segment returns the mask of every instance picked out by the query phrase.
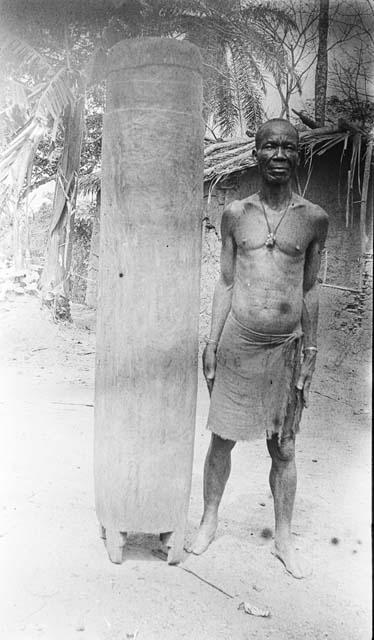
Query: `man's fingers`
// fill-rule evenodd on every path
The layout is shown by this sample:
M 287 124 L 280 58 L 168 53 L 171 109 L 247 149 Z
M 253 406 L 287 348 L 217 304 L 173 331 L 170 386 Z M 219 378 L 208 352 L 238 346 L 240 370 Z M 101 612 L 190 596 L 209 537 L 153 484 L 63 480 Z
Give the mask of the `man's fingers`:
M 214 382 L 214 378 L 207 378 L 206 376 L 207 388 L 208 386 L 209 395 L 211 395 L 213 388 Z
M 303 376 L 301 375 L 298 380 L 296 384 L 296 388 L 299 390 L 303 390 L 305 381 L 305 376 Z
M 303 390 L 303 403 L 305 408 L 308 408 L 309 404 L 309 390 L 305 390 L 307 389 L 305 387 Z
M 304 383 L 303 392 L 303 402 L 306 409 L 309 405 L 309 391 L 310 389 L 311 381 L 310 379 L 306 379 Z
M 300 376 L 296 384 L 296 388 L 301 391 L 303 392 L 303 404 L 306 409 L 309 405 L 309 392 L 311 383 L 311 379 L 307 376 L 301 375 Z
M 208 389 L 210 396 L 212 391 L 214 382 L 216 367 L 216 357 L 215 353 L 213 353 L 206 347 L 203 353 L 203 371 L 206 381 Z
M 208 381 L 209 380 L 214 380 L 215 374 L 215 368 L 205 367 L 203 371 L 205 379 Z
M 213 387 L 215 375 L 215 370 L 205 368 L 204 371 L 204 375 L 207 385 L 210 396 L 213 388 Z

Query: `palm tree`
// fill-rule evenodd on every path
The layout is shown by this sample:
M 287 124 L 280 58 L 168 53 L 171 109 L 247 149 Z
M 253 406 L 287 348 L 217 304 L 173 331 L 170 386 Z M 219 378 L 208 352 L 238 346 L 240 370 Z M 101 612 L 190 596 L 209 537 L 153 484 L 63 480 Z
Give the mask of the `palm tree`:
M 205 11 L 196 19 L 190 18 L 188 37 L 203 50 L 205 83 L 204 88 L 205 111 L 210 114 L 211 121 L 225 138 L 239 131 L 243 137 L 247 131 L 250 135 L 263 120 L 262 96 L 265 92 L 265 75 L 275 69 L 283 68 L 286 63 L 283 47 L 266 32 L 264 20 L 266 16 L 276 18 L 280 24 L 288 22 L 285 12 L 249 1 L 241 2 L 234 0 L 225 1 L 207 2 Z
M 63 150 L 57 171 L 53 207 L 53 212 L 49 230 L 46 259 L 41 279 L 41 289 L 42 299 L 52 308 L 55 319 L 70 320 L 70 269 L 75 216 L 75 212 L 78 184 L 78 177 L 83 133 L 84 111 L 85 102 L 84 93 L 85 84 L 81 81 L 81 86 L 77 88 L 74 101 L 65 108 L 63 119 L 64 141 Z
M 212 130 L 217 128 L 221 136 L 228 136 L 238 131 L 244 136 L 246 131 L 255 128 L 263 118 L 261 95 L 265 90 L 264 74 L 277 68 L 282 69 L 286 63 L 284 51 L 278 40 L 273 38 L 266 27 L 265 18 L 271 18 L 281 24 L 290 22 L 285 11 L 249 0 L 179 0 L 172 2 L 165 0 L 116 0 L 120 13 L 113 17 L 104 34 L 110 46 L 127 36 L 132 38 L 156 35 L 178 38 L 187 38 L 201 49 L 203 56 L 204 80 L 204 115 Z
M 24 84 L 18 82 L 18 100 L 12 99 L 11 91 L 3 113 L 4 131 L 5 136 L 14 131 L 16 119 L 13 112 L 18 113 L 21 105 L 23 118 L 27 120 L 3 151 L 0 163 L 0 183 L 11 207 L 13 220 L 15 265 L 18 270 L 24 268 L 24 253 L 20 228 L 25 219 L 20 206 L 20 200 L 26 178 L 30 177 L 35 151 L 42 138 L 48 134 L 52 148 L 55 143 L 58 130 L 62 128 L 64 140 L 63 148 L 56 175 L 53 211 L 49 232 L 45 264 L 41 280 L 41 294 L 43 301 L 52 307 L 56 319 L 70 319 L 69 299 L 70 295 L 70 284 L 69 271 L 71 258 L 74 218 L 84 121 L 85 93 L 87 85 L 97 72 L 97 67 L 101 57 L 101 47 L 96 48 L 83 69 L 73 68 L 70 53 L 67 47 L 64 60 L 59 54 L 57 68 L 28 43 L 14 35 L 5 34 L 0 49 L 0 60 L 11 60 L 11 70 L 14 76 L 24 75 L 28 79 Z M 7 83 L 10 88 L 16 84 L 14 78 L 10 78 Z M 43 78 L 34 89 L 35 80 Z M 31 76 L 30 67 L 34 70 Z M 20 95 L 20 85 L 23 91 Z
M 0 185 L 2 194 L 3 206 L 6 206 L 13 222 L 15 267 L 21 270 L 24 266 L 24 253 L 22 249 L 20 227 L 22 223 L 19 206 L 20 198 L 25 181 L 33 162 L 35 152 L 41 139 L 48 131 L 52 131 L 52 140 L 55 139 L 60 116 L 72 99 L 71 78 L 67 69 L 63 68 L 55 70 L 46 58 L 29 45 L 10 35 L 1 37 L 0 58 L 5 63 L 11 56 L 13 77 L 7 77 L 3 83 L 5 98 L 0 118 L 3 125 L 0 132 L 0 138 L 3 148 L 0 160 Z M 37 73 L 32 79 L 28 71 L 32 67 L 37 67 L 40 74 L 44 74 L 44 80 L 40 81 Z M 14 79 L 18 76 L 22 77 L 22 81 Z

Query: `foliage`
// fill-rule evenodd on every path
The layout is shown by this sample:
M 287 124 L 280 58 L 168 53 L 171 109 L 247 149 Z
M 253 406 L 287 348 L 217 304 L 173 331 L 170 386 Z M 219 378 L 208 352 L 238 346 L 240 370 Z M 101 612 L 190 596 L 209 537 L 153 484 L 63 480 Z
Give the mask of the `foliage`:
M 92 227 L 93 216 L 95 215 L 95 206 L 91 204 L 83 203 L 78 206 L 75 214 L 74 237 L 74 243 L 72 257 L 71 272 L 71 298 L 73 302 L 84 303 L 86 290 L 89 255 Z
M 240 127 L 243 136 L 246 129 L 255 127 L 263 118 L 261 94 L 265 87 L 264 73 L 283 64 L 284 58 L 281 46 L 263 28 L 263 16 L 269 14 L 276 16 L 280 23 L 286 20 L 284 12 L 264 4 L 259 6 L 249 0 L 239 3 L 235 0 L 177 0 L 173 2 L 162 0 L 150 2 L 143 0 L 133 0 L 119 3 L 122 12 L 112 18 L 103 33 L 103 38 L 108 47 L 124 37 L 140 37 L 156 35 L 188 39 L 202 50 L 204 69 L 204 115 L 212 130 L 219 129 L 220 135 L 230 135 Z
M 34 213 L 30 226 L 30 250 L 32 261 L 43 263 L 45 251 L 47 244 L 49 222 L 52 214 L 52 201 L 45 200 Z
M 340 98 L 335 95 L 331 95 L 327 100 L 327 112 L 329 119 L 336 122 L 338 118 L 343 118 L 351 122 L 356 123 L 367 131 L 370 131 L 374 125 L 374 101 L 362 100 L 353 97 L 349 100 Z
M 267 79 L 267 83 L 277 89 L 281 100 L 281 106 L 280 117 L 290 117 L 290 103 L 292 96 L 296 93 L 301 94 L 304 83 L 315 60 L 315 53 L 318 34 L 317 30 L 318 14 L 318 8 L 315 0 L 289 0 L 278 2 L 272 2 L 272 6 L 281 7 L 289 20 L 279 20 L 278 16 L 270 14 L 263 18 L 265 30 L 284 51 L 285 64 L 276 66 L 271 71 L 271 75 Z
M 34 151 L 31 155 L 31 165 L 37 147 L 42 137 L 49 131 L 51 136 L 52 144 L 56 140 L 61 117 L 66 107 L 71 104 L 74 92 L 78 89 L 79 79 L 76 72 L 67 67 L 61 67 L 56 70 L 49 62 L 30 45 L 11 34 L 4 34 L 0 47 L 0 56 L 8 66 L 10 74 L 7 79 L 6 86 L 8 90 L 5 102 L 4 114 L 6 125 L 3 131 L 3 144 L 8 143 L 3 150 L 0 165 L 0 182 L 9 182 L 12 178 L 12 168 L 17 157 L 24 153 L 30 142 L 34 147 Z M 23 92 L 14 93 L 8 89 L 15 86 Z M 32 77 L 30 71 L 30 66 L 35 66 L 36 70 Z M 39 75 L 44 73 L 44 80 L 39 83 Z M 17 80 L 17 76 L 23 79 L 23 82 Z
M 86 93 L 85 127 L 81 154 L 80 171 L 81 176 L 91 173 L 100 163 L 101 155 L 101 144 L 104 102 L 105 97 L 103 84 L 89 88 Z M 30 183 L 30 189 L 32 190 L 49 181 L 54 179 L 55 177 L 63 146 L 63 132 L 60 126 L 57 133 L 56 138 L 53 142 L 50 134 L 45 136 L 41 141 L 35 153 Z
M 374 43 L 369 40 L 366 42 L 360 42 L 358 46 L 355 46 L 351 52 L 346 52 L 345 56 L 340 59 L 333 62 L 330 74 L 330 89 L 338 95 L 333 95 L 330 99 L 330 109 L 344 113 L 352 120 L 358 122 L 361 127 L 368 131 L 370 131 L 374 123 L 374 80 L 372 72 L 372 63 L 374 56 Z
M 326 120 L 332 124 L 336 125 L 339 119 L 343 119 L 354 124 L 367 133 L 371 131 L 374 125 L 374 101 L 370 100 L 361 100 L 356 98 L 349 100 L 345 99 L 334 94 L 328 97 L 326 101 Z M 307 112 L 313 113 L 313 101 L 308 99 L 305 104 Z
M 232 134 L 239 126 L 243 135 L 246 129 L 254 129 L 263 118 L 261 92 L 264 88 L 263 70 L 281 66 L 283 60 L 282 49 L 263 29 L 264 15 L 276 16 L 280 24 L 285 21 L 284 12 L 265 6 L 259 7 L 253 2 L 186 0 L 156 0 L 149 2 L 142 0 L 129 0 L 122 2 L 91 2 L 92 11 L 84 11 L 69 1 L 62 10 L 60 3 L 51 3 L 44 13 L 42 0 L 33 0 L 33 16 L 30 15 L 30 7 L 21 0 L 4 2 L 3 10 L 8 17 L 8 30 L 4 34 L 0 51 L 1 59 L 7 61 L 7 69 L 10 74 L 2 124 L 3 143 L 18 131 L 19 143 L 0 170 L 7 171 L 28 136 L 28 132 L 18 130 L 30 118 L 43 124 L 43 133 L 49 136 L 49 148 L 43 143 L 37 154 L 36 167 L 30 183 L 36 183 L 53 175 L 61 149 L 58 133 L 63 111 L 80 89 L 82 76 L 96 80 L 97 62 L 103 62 L 103 48 L 111 46 L 120 39 L 153 35 L 187 38 L 202 48 L 204 63 L 204 114 L 223 135 Z M 100 154 L 100 112 L 88 108 L 86 120 L 86 139 L 82 151 L 82 165 L 84 173 L 91 170 Z M 96 94 L 96 108 L 98 102 L 99 90 Z
M 81 165 L 80 174 L 83 175 L 91 172 L 94 168 L 100 164 L 101 155 L 102 137 L 103 117 L 105 101 L 105 88 L 103 83 L 89 88 L 86 94 L 85 127 L 81 156 Z

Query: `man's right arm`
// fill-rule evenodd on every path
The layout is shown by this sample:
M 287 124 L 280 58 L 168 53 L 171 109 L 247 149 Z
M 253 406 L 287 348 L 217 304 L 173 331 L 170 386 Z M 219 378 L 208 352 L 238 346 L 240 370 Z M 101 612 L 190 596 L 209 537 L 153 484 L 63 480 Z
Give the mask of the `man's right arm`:
M 236 247 L 233 232 L 233 226 L 234 216 L 230 205 L 223 213 L 221 225 L 221 234 L 222 242 L 220 262 L 221 263 L 220 276 L 214 291 L 212 310 L 211 332 L 203 354 L 203 368 L 209 391 L 211 393 L 214 381 L 216 365 L 216 352 L 219 340 L 225 323 L 231 307 L 234 281 L 235 271 Z

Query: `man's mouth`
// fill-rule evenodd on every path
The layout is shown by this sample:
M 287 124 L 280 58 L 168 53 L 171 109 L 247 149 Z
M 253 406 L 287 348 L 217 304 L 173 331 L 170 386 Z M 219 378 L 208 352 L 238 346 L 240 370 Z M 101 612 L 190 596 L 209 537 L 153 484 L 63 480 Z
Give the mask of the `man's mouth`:
M 270 169 L 270 173 L 274 174 L 272 175 L 275 176 L 283 176 L 287 174 L 288 172 L 288 170 L 284 167 L 280 168 L 276 168 Z
M 288 170 L 288 166 L 281 165 L 283 166 L 273 166 L 269 167 L 270 171 L 277 174 L 277 173 L 282 174 L 287 172 Z

